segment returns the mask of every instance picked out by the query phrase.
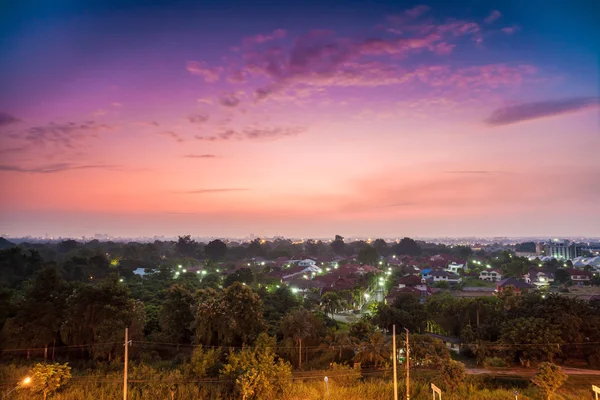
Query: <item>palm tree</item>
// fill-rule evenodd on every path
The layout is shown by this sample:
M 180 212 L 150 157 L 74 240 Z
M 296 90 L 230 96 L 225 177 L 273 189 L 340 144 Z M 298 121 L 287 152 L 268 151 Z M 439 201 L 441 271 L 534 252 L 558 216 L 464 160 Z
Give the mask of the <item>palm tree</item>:
M 347 332 L 337 332 L 330 329 L 328 333 L 325 337 L 319 347 L 323 351 L 331 353 L 332 357 L 332 361 L 336 361 L 335 360 L 337 354 L 339 360 L 341 360 L 343 350 L 345 349 L 352 348 L 353 342 Z
M 359 362 L 363 365 L 374 365 L 376 369 L 380 364 L 385 364 L 391 358 L 391 352 L 389 340 L 381 331 L 375 331 L 368 336 L 366 341 L 361 342 L 358 346 L 355 356 L 354 361 Z
M 343 299 L 335 292 L 328 292 L 322 296 L 321 301 L 321 306 L 325 312 L 329 312 L 333 320 L 334 317 L 334 312 L 339 309 L 343 307 L 344 303 Z

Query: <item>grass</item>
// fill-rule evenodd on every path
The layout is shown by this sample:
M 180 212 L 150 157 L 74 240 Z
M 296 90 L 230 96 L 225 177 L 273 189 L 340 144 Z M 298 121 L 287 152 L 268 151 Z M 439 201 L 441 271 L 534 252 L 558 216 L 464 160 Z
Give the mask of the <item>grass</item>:
M 145 366 L 140 373 L 130 372 L 129 400 L 171 399 L 172 392 L 175 400 L 200 399 L 232 400 L 240 398 L 231 394 L 231 386 L 224 382 L 198 382 L 184 377 L 175 369 L 155 369 Z M 327 394 L 323 377 L 317 376 L 310 379 L 293 379 L 285 393 L 274 399 L 260 399 L 265 400 L 344 400 L 389 399 L 393 397 L 393 383 L 389 376 L 383 378 L 365 377 L 360 381 L 353 382 L 349 381 L 336 382 L 334 378 L 330 379 Z M 519 390 L 519 400 L 539 400 L 543 399 L 535 387 L 531 386 L 526 378 L 515 376 L 470 376 L 454 396 L 444 391 L 443 399 L 492 400 L 514 400 L 513 390 Z M 104 371 L 78 370 L 73 373 L 73 379 L 61 390 L 48 398 L 55 400 L 114 400 L 122 397 L 123 379 L 120 371 Z M 599 385 L 600 377 L 577 375 L 570 376 L 566 383 L 552 400 L 592 400 L 591 384 Z M 415 371 L 411 381 L 411 400 L 431 400 L 430 382 L 444 388 L 435 371 Z M 20 379 L 28 373 L 28 366 L 0 366 L 1 394 L 6 393 Z M 16 400 L 42 399 L 24 390 L 13 392 L 10 398 Z M 403 371 L 399 371 L 398 395 L 401 399 L 405 391 Z M 170 382 L 181 382 L 174 387 Z

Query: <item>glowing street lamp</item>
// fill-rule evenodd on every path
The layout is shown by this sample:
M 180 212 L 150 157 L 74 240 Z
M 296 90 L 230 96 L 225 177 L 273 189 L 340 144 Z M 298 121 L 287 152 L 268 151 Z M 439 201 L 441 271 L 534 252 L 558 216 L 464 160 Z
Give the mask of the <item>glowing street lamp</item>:
M 16 386 L 3 396 L 2 399 L 6 399 L 13 391 L 20 387 L 26 386 L 30 384 L 32 380 L 32 378 L 28 376 L 27 376 L 18 383 L 17 386 Z

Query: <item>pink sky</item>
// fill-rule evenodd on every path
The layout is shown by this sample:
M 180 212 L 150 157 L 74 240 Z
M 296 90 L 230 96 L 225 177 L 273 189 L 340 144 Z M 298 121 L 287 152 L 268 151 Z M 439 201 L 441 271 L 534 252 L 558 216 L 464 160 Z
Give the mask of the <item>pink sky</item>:
M 70 74 L 45 87 L 27 86 L 17 99 L 0 98 L 0 184 L 0 233 L 12 235 L 90 235 L 96 233 L 143 236 L 189 234 L 207 236 L 284 235 L 298 237 L 330 237 L 334 234 L 395 237 L 400 236 L 600 235 L 600 149 L 598 93 L 582 90 L 571 72 L 500 50 L 517 41 L 521 26 L 502 22 L 499 10 L 477 19 L 458 19 L 454 16 L 428 17 L 425 10 L 413 11 L 382 17 L 370 34 L 341 35 L 334 30 L 267 29 L 262 32 L 241 32 L 236 42 L 200 45 L 197 49 L 158 43 L 155 47 L 107 50 L 91 56 L 94 62 L 72 63 Z

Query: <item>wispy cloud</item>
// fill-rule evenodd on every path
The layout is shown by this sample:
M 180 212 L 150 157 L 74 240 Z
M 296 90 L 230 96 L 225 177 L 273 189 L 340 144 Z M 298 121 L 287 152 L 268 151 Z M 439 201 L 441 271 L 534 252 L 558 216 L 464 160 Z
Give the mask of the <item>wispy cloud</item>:
M 509 35 L 511 35 L 519 31 L 520 27 L 516 25 L 512 25 L 514 26 L 506 27 L 502 28 L 501 31 L 506 34 Z
M 80 123 L 71 122 L 63 123 L 53 123 L 43 126 L 32 127 L 21 133 L 11 136 L 16 139 L 23 139 L 35 145 L 45 146 L 50 144 L 74 149 L 75 145 L 91 137 L 97 137 L 99 132 L 113 130 L 117 127 L 106 124 L 98 124 L 94 121 L 88 121 Z
M 187 71 L 194 75 L 198 75 L 203 77 L 205 81 L 211 83 L 216 82 L 220 80 L 220 75 L 222 71 L 222 67 L 211 67 L 205 62 L 192 61 L 188 61 L 186 67 Z
M 171 131 L 164 131 L 162 132 L 158 132 L 159 135 L 165 136 L 171 138 L 180 143 L 185 141 L 185 140 L 182 136 L 175 132 Z
M 16 165 L 0 165 L 0 171 L 22 173 L 45 174 L 62 172 L 72 170 L 94 169 L 117 170 L 122 168 L 116 165 L 98 164 L 83 164 L 61 163 L 56 164 L 50 164 L 32 167 L 24 167 Z
M 211 194 L 218 193 L 233 192 L 248 191 L 251 189 L 245 188 L 210 188 L 206 189 L 202 189 L 185 191 L 179 191 L 174 193 L 185 194 Z
M 205 114 L 195 114 L 193 115 L 188 116 L 188 120 L 190 123 L 197 124 L 201 124 L 209 120 L 209 115 Z
M 489 24 L 497 20 L 502 17 L 502 15 L 499 11 L 495 10 L 493 10 L 487 18 L 485 18 L 484 22 L 488 24 Z
M 286 30 L 282 29 L 275 29 L 272 33 L 268 34 L 259 34 L 249 37 L 245 37 L 242 41 L 244 45 L 261 44 L 271 41 L 279 39 L 284 38 L 287 34 Z
M 195 135 L 196 140 L 209 141 L 245 140 L 277 140 L 286 137 L 295 136 L 307 130 L 307 127 L 247 127 L 241 130 L 226 129 L 216 135 L 210 136 L 205 136 Z
M 498 126 L 512 124 L 540 118 L 551 117 L 573 112 L 600 105 L 600 97 L 579 97 L 573 98 L 527 103 L 504 107 L 496 110 L 484 121 L 487 125 L 494 126 Z
M 209 159 L 216 158 L 219 156 L 212 154 L 187 154 L 183 156 L 184 158 L 199 159 Z
M 21 120 L 10 114 L 5 112 L 0 112 L 0 128 L 4 126 L 5 126 L 21 122 Z
M 240 103 L 240 99 L 238 98 L 236 93 L 228 93 L 224 95 L 219 99 L 219 104 L 220 104 L 226 107 L 235 107 Z

